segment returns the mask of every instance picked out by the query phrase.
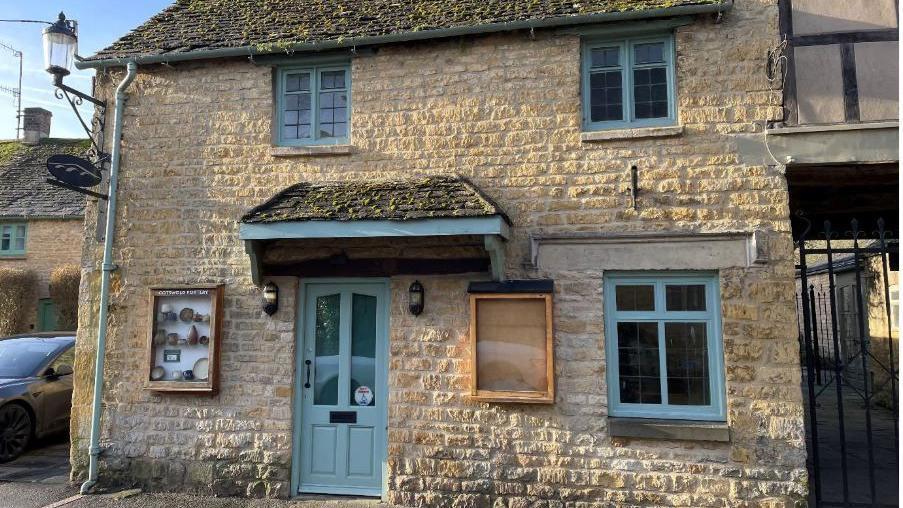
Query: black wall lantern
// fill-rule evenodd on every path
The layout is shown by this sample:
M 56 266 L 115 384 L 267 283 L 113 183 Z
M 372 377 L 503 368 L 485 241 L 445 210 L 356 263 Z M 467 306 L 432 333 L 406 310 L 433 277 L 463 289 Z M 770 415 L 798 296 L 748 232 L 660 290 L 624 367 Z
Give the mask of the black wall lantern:
M 413 316 L 418 316 L 423 312 L 424 306 L 424 286 L 418 281 L 414 281 L 409 288 L 409 310 Z
M 268 282 L 264 287 L 262 292 L 263 300 L 263 309 L 266 314 L 272 316 L 278 309 L 278 286 L 272 282 Z

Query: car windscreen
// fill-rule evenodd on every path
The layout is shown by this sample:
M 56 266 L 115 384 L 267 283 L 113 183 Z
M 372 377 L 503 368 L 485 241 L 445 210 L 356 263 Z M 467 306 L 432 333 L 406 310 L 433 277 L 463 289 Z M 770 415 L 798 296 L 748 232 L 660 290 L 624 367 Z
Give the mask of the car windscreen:
M 0 341 L 0 378 L 18 378 L 31 376 L 40 365 L 54 355 L 60 348 L 60 343 L 56 341 L 29 338 L 27 339 L 9 339 Z

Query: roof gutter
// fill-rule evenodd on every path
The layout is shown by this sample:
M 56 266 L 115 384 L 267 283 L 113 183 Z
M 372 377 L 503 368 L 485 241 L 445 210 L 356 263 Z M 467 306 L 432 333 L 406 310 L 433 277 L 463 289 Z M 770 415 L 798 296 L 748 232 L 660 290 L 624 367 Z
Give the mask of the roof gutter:
M 710 4 L 688 5 L 638 11 L 628 11 L 557 17 L 534 20 L 526 20 L 430 30 L 405 32 L 376 36 L 349 38 L 318 42 L 296 44 L 275 50 L 270 48 L 249 46 L 138 56 L 93 60 L 76 61 L 75 66 L 79 69 L 117 67 L 123 66 L 128 62 L 139 64 L 171 63 L 175 62 L 272 54 L 287 52 L 314 52 L 345 48 L 415 41 L 528 29 L 552 28 L 588 24 L 686 15 L 713 14 L 726 12 L 733 7 L 733 0 Z

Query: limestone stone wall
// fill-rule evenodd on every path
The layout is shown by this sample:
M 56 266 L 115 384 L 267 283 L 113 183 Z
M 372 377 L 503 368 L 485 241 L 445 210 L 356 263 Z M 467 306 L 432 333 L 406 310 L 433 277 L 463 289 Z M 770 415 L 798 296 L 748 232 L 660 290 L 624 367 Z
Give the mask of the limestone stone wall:
M 37 328 L 37 299 L 49 297 L 48 286 L 50 275 L 55 268 L 66 264 L 80 265 L 84 230 L 82 218 L 74 219 L 35 219 L 27 221 L 26 252 L 24 256 L 6 257 L 0 256 L 0 267 L 32 270 L 38 275 L 38 284 L 36 290 L 36 300 L 23 312 L 29 316 L 28 326 L 32 329 Z
M 678 108 L 683 134 L 667 138 L 580 142 L 580 37 L 545 30 L 381 47 L 374 53 L 361 52 L 352 62 L 352 154 L 297 157 L 271 156 L 272 69 L 241 59 L 142 67 L 131 89 L 124 119 L 120 205 L 105 379 L 101 479 L 160 489 L 257 496 L 290 496 L 291 424 L 295 345 L 294 278 L 280 278 L 280 310 L 270 318 L 263 313 L 237 229 L 240 214 L 292 183 L 327 179 L 354 180 L 456 172 L 469 178 L 505 209 L 515 225 L 507 251 L 509 277 L 554 277 L 557 401 L 548 407 L 474 403 L 468 400 L 466 283 L 486 274 L 420 277 L 428 294 L 427 310 L 417 319 L 405 312 L 408 277 L 392 278 L 388 498 L 407 506 L 602 506 L 626 504 L 698 506 L 791 506 L 803 498 L 807 484 L 793 295 L 793 267 L 786 182 L 777 168 L 747 164 L 738 156 L 737 136 L 761 132 L 765 120 L 781 118 L 780 91 L 771 90 L 762 72 L 766 49 L 777 41 L 777 10 L 772 0 L 739 1 L 719 24 L 708 16 L 677 30 Z M 720 271 L 730 442 L 721 444 L 612 438 L 608 433 L 601 285 L 603 270 L 542 272 L 528 269 L 529 234 L 542 232 L 762 231 L 770 258 L 763 266 Z M 142 390 L 147 326 L 146 289 L 152 284 L 225 283 L 225 306 L 220 393 L 212 397 L 160 395 Z M 82 256 L 87 280 L 83 285 L 72 431 L 74 478 L 86 475 L 91 380 L 99 278 L 100 246 L 89 240 Z M 641 189 L 637 211 L 630 207 L 630 165 L 639 167 Z M 101 75 L 99 89 L 110 95 L 122 71 Z

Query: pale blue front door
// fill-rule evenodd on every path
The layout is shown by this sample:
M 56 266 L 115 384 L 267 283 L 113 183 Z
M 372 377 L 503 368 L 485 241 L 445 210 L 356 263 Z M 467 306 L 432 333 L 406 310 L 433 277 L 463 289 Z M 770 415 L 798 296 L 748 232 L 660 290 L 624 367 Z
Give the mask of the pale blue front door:
M 309 283 L 304 285 L 303 305 L 304 311 L 300 389 L 301 393 L 301 436 L 299 492 L 380 496 L 383 484 L 383 465 L 386 454 L 386 414 L 388 301 L 386 284 L 382 282 L 366 283 Z

